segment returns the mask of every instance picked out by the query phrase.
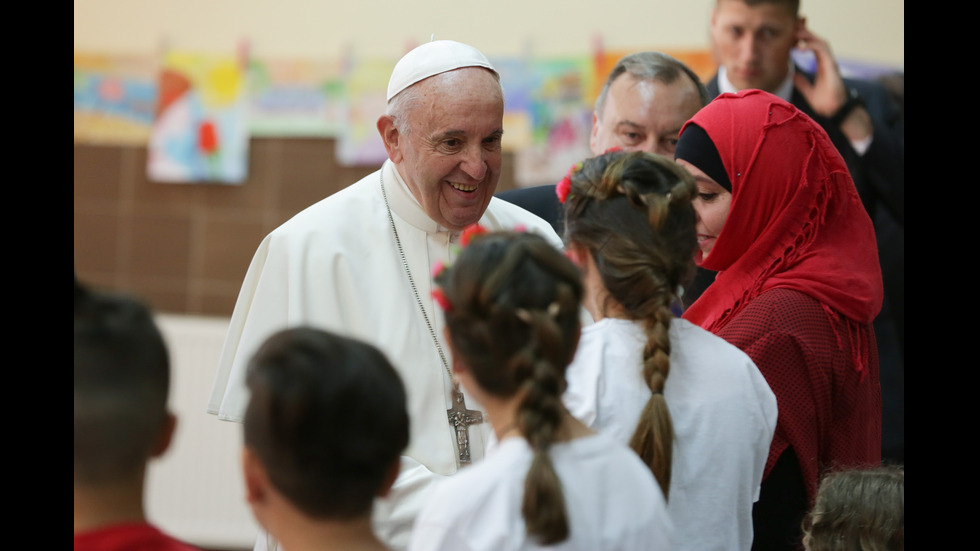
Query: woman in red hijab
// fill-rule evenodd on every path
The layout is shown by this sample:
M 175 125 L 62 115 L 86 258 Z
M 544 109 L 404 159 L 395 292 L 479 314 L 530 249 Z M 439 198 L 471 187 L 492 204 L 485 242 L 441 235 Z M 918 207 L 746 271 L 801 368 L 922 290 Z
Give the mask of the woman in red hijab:
M 882 304 L 882 283 L 874 232 L 845 164 L 823 129 L 792 105 L 766 92 L 751 90 L 720 96 L 684 125 L 675 159 L 693 174 L 698 186 L 698 264 L 719 274 L 683 317 L 721 336 L 747 353 L 759 367 L 777 397 L 778 420 L 765 471 L 760 498 L 754 509 L 755 549 L 796 548 L 800 543 L 800 520 L 814 499 L 819 477 L 829 469 L 880 463 L 880 394 L 877 353 L 872 323 Z

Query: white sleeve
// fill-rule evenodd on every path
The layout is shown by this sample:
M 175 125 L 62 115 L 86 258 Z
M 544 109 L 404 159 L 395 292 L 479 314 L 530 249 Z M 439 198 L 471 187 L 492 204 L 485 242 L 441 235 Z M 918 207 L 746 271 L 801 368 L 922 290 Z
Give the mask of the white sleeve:
M 448 505 L 452 500 L 445 497 L 446 491 L 441 492 L 437 490 L 430 494 L 419 514 L 412 531 L 408 551 L 471 551 L 471 547 L 460 536 L 457 531 L 461 524 L 455 516 L 458 510 Z
M 269 235 L 260 244 L 249 266 L 240 291 L 222 349 L 218 366 L 207 407 L 207 412 L 216 415 L 221 419 L 242 422 L 248 393 L 244 385 L 245 358 L 255 350 L 245 351 L 241 349 L 246 326 L 250 319 L 254 300 L 262 293 L 269 293 L 268 285 L 259 286 L 261 281 L 269 279 L 263 275 L 267 264 Z
M 372 521 L 374 531 L 379 538 L 394 549 L 405 549 L 408 545 L 416 519 L 426 503 L 433 486 L 446 477 L 432 472 L 419 462 L 407 456 L 402 456 L 399 476 L 388 495 L 375 500 Z

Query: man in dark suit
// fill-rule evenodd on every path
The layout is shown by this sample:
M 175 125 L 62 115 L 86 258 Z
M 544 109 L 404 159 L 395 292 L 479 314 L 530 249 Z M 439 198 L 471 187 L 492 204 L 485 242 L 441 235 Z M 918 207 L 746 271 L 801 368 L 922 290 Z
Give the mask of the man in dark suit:
M 681 126 L 708 102 L 707 91 L 696 74 L 678 60 L 660 52 L 639 52 L 624 57 L 614 67 L 597 99 L 590 138 L 590 150 L 596 156 L 616 146 L 629 151 L 645 151 L 662 154 L 672 158 Z M 558 233 L 562 233 L 562 220 L 561 207 L 556 197 L 554 184 L 500 192 L 497 196 L 526 209 L 550 222 Z
M 821 125 L 845 160 L 863 203 L 875 225 L 885 292 L 884 304 L 874 326 L 878 343 L 883 403 L 883 460 L 904 463 L 904 118 L 886 89 L 877 82 L 843 79 L 828 43 L 812 33 L 799 13 L 799 0 L 717 0 L 711 16 L 711 36 L 720 68 L 707 87 L 711 96 L 753 88 L 765 90 L 791 102 Z M 797 46 L 812 52 L 816 61 L 815 74 L 805 73 L 791 61 L 791 50 Z M 700 270 L 695 284 L 702 289 L 713 280 L 713 274 Z M 699 293 L 698 288 L 685 295 L 686 301 Z M 760 514 L 769 515 L 779 513 L 771 511 Z
M 816 120 L 828 133 L 847 163 L 863 200 L 872 217 L 884 208 L 899 226 L 904 224 L 904 122 L 897 107 L 884 87 L 876 82 L 843 79 L 828 44 L 807 29 L 805 18 L 798 15 L 799 0 L 717 0 L 711 19 L 711 34 L 716 53 L 721 65 L 718 72 L 708 85 L 710 96 L 752 88 L 762 89 L 786 99 Z M 803 72 L 791 62 L 790 52 L 797 45 L 814 53 L 817 73 L 811 75 Z

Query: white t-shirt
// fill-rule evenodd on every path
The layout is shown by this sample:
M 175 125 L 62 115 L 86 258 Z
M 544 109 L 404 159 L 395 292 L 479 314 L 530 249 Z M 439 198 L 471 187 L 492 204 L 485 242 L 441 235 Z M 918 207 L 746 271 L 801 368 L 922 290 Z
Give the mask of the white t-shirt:
M 562 484 L 571 534 L 567 540 L 544 549 L 593 551 L 606 550 L 670 549 L 672 529 L 662 494 L 650 471 L 631 450 L 601 433 L 552 446 L 550 455 Z M 528 537 L 521 511 L 525 479 L 533 454 L 525 438 L 511 437 L 501 441 L 484 460 L 439 483 L 433 489 L 415 524 L 409 549 L 413 551 L 505 551 L 542 549 Z
M 676 549 L 750 549 L 752 540 L 752 504 L 758 499 L 759 487 L 776 424 L 777 402 L 765 379 L 748 356 L 724 340 L 683 319 L 674 319 L 670 325 L 671 365 L 664 392 L 675 430 L 668 509 L 674 522 Z M 578 351 L 566 374 L 568 387 L 563 400 L 569 411 L 583 422 L 623 443 L 628 443 L 651 393 L 642 375 L 642 351 L 647 339 L 641 323 L 608 317 L 583 329 Z

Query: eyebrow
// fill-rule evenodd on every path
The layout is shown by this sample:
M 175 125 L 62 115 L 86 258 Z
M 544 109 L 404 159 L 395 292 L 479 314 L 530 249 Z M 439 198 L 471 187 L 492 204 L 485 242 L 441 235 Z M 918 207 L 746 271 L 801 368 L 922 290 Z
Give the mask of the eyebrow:
M 627 127 L 645 130 L 644 126 L 633 122 L 628 120 L 624 120 L 626 121 L 621 121 L 617 122 L 616 127 L 617 128 L 624 126 L 629 126 Z
M 728 191 L 720 184 L 718 182 L 707 176 L 693 176 L 696 182 L 700 182 L 706 184 L 716 186 L 724 191 Z
M 449 138 L 455 138 L 466 137 L 466 132 L 462 130 L 454 129 L 453 130 L 449 130 L 437 135 L 433 136 L 432 139 L 437 141 Z M 504 132 L 503 129 L 496 129 L 487 136 L 480 139 L 484 139 L 492 137 L 498 137 L 502 136 Z

